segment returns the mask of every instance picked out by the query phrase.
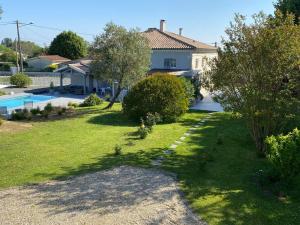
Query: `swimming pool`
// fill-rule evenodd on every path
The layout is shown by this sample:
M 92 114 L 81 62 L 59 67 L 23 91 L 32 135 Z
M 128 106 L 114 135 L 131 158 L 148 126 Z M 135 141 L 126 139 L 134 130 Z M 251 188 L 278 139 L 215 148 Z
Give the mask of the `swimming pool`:
M 36 103 L 50 100 L 55 98 L 57 97 L 42 95 L 21 95 L 23 96 L 10 97 L 2 99 L 0 99 L 0 107 L 3 106 L 8 108 L 8 109 L 20 107 L 24 106 L 24 102 L 31 102 Z

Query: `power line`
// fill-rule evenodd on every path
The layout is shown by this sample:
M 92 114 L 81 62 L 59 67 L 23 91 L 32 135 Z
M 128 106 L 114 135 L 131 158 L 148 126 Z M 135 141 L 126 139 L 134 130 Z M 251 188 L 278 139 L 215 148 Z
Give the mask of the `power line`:
M 60 28 L 52 27 L 38 25 L 34 24 L 30 24 L 30 26 L 36 27 L 38 28 L 51 30 L 60 31 L 65 31 L 66 29 L 65 30 Z M 85 33 L 79 32 L 75 32 L 82 35 L 91 36 L 95 36 L 95 34 Z

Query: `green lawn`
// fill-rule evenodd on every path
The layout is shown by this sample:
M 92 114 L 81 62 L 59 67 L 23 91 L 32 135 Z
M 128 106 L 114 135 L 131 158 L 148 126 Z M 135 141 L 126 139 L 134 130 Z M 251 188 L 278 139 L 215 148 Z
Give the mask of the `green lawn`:
M 4 188 L 12 186 L 38 182 L 51 179 L 55 179 L 124 164 L 144 166 L 150 166 L 150 160 L 162 155 L 162 151 L 176 140 L 193 124 L 199 119 L 208 116 L 203 112 L 189 112 L 177 123 L 165 125 L 157 125 L 152 133 L 144 140 L 139 140 L 136 136 L 137 124 L 128 121 L 120 112 L 120 105 L 116 105 L 113 110 L 103 112 L 95 109 L 77 118 L 43 122 L 35 122 L 32 129 L 14 134 L 0 134 L 0 187 Z M 202 127 L 191 136 L 177 149 L 175 154 L 168 156 L 163 165 L 164 169 L 176 173 L 187 198 L 195 211 L 210 224 L 250 224 L 260 225 L 277 224 L 287 225 L 300 223 L 300 193 L 296 188 L 289 191 L 289 196 L 285 201 L 281 201 L 269 194 L 261 190 L 255 178 L 256 171 L 267 168 L 265 160 L 257 157 L 253 143 L 242 120 L 231 118 L 231 114 L 217 113 Z M 113 149 L 116 144 L 122 144 L 124 153 L 120 156 L 113 156 Z M 295 186 L 299 186 L 299 181 Z

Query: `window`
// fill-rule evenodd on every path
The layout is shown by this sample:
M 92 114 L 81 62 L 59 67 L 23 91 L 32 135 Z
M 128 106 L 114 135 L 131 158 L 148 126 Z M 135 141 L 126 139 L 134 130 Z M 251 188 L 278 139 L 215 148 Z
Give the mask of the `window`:
M 199 59 L 197 57 L 195 64 L 195 68 L 198 69 L 199 67 Z
M 172 68 L 176 68 L 176 59 L 171 58 L 168 58 L 164 59 L 164 67 L 169 69 Z

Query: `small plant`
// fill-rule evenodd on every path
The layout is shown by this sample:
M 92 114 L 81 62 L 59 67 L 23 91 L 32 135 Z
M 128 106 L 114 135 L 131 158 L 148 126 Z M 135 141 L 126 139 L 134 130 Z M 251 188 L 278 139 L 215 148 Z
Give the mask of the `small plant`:
M 48 112 L 49 113 L 53 111 L 53 107 L 51 103 L 46 103 L 48 104 L 44 107 L 44 111 Z
M 150 129 L 149 128 L 145 126 L 143 119 L 141 119 L 141 124 L 137 132 L 138 132 L 138 134 L 140 137 L 140 139 L 145 139 L 148 135 L 150 133 Z
M 290 182 L 294 177 L 300 173 L 300 131 L 296 128 L 291 132 L 286 135 L 271 136 L 266 139 L 267 151 L 267 158 L 273 166 L 274 174 L 275 178 L 277 175 L 281 179 Z
M 103 103 L 103 100 L 96 95 L 98 94 L 92 94 L 88 96 L 81 105 L 82 107 L 86 107 L 99 105 Z
M 17 87 L 22 88 L 30 86 L 32 83 L 32 82 L 31 78 L 27 75 L 23 73 L 19 73 L 12 75 L 10 78 L 10 82 L 11 84 L 16 86 Z
M 70 102 L 68 104 L 69 109 L 70 108 L 75 108 L 79 107 L 79 104 L 78 103 Z
M 53 90 L 55 86 L 54 85 L 53 81 L 51 81 L 50 85 L 50 89 Z
M 32 109 L 30 110 L 31 114 L 35 116 L 42 113 L 41 112 L 41 111 L 39 107 L 38 107 L 34 109 Z
M 153 128 L 153 126 L 162 121 L 161 118 L 159 114 L 155 112 L 156 113 L 152 113 L 148 112 L 146 116 L 145 123 L 146 127 L 148 127 L 151 132 Z
M 26 109 L 22 109 L 24 110 L 14 111 L 12 112 L 11 116 L 11 120 L 15 121 L 22 120 L 26 120 L 24 119 L 30 120 L 32 119 L 32 115 L 31 112 L 30 112 Z
M 64 108 L 58 107 L 57 110 L 57 115 L 61 116 L 66 112 L 66 108 L 62 107 Z
M 122 149 L 121 145 L 117 145 L 119 144 L 115 145 L 114 150 L 115 155 L 121 155 L 122 153 Z

